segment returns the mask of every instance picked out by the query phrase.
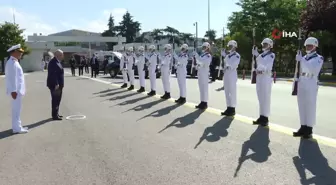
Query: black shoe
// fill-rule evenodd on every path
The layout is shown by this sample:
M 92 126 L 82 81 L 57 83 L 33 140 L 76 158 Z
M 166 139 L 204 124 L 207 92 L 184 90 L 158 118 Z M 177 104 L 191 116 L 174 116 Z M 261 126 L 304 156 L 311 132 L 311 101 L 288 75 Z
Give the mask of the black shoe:
M 138 90 L 137 91 L 138 93 L 142 93 L 145 92 L 145 88 L 143 87 L 142 87 Z
M 305 139 L 309 139 L 312 138 L 312 133 L 313 135 L 312 129 L 314 128 L 307 126 L 306 125 L 306 129 L 305 129 L 302 137 Z
M 293 137 L 302 137 L 303 136 L 305 131 L 307 127 L 305 125 L 301 125 L 301 127 L 297 130 L 299 131 L 293 132 Z
M 233 107 L 227 107 L 226 111 L 221 113 L 222 116 L 230 116 L 230 117 L 235 115 L 236 113 L 235 112 L 235 108 Z
M 126 88 L 127 87 L 127 83 L 125 83 L 120 87 L 122 88 Z
M 52 117 L 53 120 L 62 120 L 62 118 L 57 116 L 58 117 Z
M 159 97 L 162 99 L 165 99 L 166 100 L 171 98 L 170 93 L 166 92 L 163 96 Z
M 195 108 L 199 109 L 204 110 L 208 108 L 207 102 L 201 102 L 200 104 L 195 107 Z
M 264 127 L 268 126 L 269 120 L 267 119 L 269 118 L 261 115 L 260 116 L 256 121 L 253 121 L 253 125 L 259 125 Z
M 58 117 L 63 118 L 63 116 L 62 115 L 58 115 Z
M 133 90 L 134 89 L 134 85 L 129 85 L 131 86 L 127 89 L 129 90 Z
M 149 96 L 153 96 L 156 95 L 156 91 L 152 91 L 154 90 L 150 91 L 147 95 Z
M 181 96 L 179 103 L 179 104 L 183 104 L 186 103 L 186 98 L 182 97 Z
M 180 102 L 182 98 L 181 96 L 180 98 L 175 100 L 175 103 L 180 103 Z

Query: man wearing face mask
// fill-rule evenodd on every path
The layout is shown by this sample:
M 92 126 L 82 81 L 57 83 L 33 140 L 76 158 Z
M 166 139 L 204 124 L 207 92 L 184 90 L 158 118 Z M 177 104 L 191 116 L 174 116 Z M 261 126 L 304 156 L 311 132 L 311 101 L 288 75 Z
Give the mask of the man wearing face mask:
M 161 62 L 162 60 L 161 67 L 161 71 L 162 77 L 161 75 L 163 86 L 165 93 L 162 97 L 161 95 L 161 99 L 169 99 L 171 98 L 170 91 L 170 64 L 172 60 L 172 56 L 171 51 L 172 47 L 170 44 L 166 44 L 164 48 L 165 50 L 165 55 L 162 57 Z
M 300 62 L 300 67 L 299 72 L 300 76 L 298 80 L 298 84 L 297 97 L 299 112 L 300 122 L 301 126 L 299 130 L 293 133 L 293 137 L 302 137 L 307 139 L 312 137 L 313 129 L 316 123 L 316 105 L 318 89 L 318 76 L 321 70 L 324 61 L 323 57 L 317 54 L 316 49 L 318 46 L 318 41 L 315 37 L 310 37 L 305 40 L 304 46 L 306 47 L 306 54 L 303 58 L 300 50 L 298 50 L 296 57 L 296 61 Z
M 125 52 L 123 50 L 122 55 L 120 61 L 120 70 L 122 73 L 124 83 L 123 84 L 121 87 L 122 88 L 126 88 L 127 86 L 128 81 L 127 70 L 127 65 L 126 67 L 127 61 L 127 57 Z
M 235 111 L 236 104 L 237 100 L 237 78 L 238 80 L 237 73 L 237 69 L 240 62 L 240 55 L 236 51 L 237 46 L 237 42 L 233 40 L 232 40 L 228 42 L 227 47 L 229 47 L 229 53 L 227 54 L 224 48 L 223 52 L 222 50 L 222 55 L 224 58 L 224 74 L 223 79 L 225 90 L 224 88 L 226 99 L 227 108 L 224 112 L 220 113 L 225 116 L 234 116 L 236 112 Z
M 176 70 L 177 79 L 180 92 L 180 96 L 179 99 L 175 100 L 176 103 L 182 104 L 186 103 L 186 81 L 187 71 L 186 67 L 188 63 L 188 56 L 187 52 L 188 50 L 188 46 L 187 44 L 183 44 L 181 47 L 181 53 L 178 55 L 174 52 L 173 56 L 174 58 L 177 62 L 176 66 L 174 66 Z
M 202 53 L 200 56 L 195 50 L 193 54 L 196 59 L 197 66 L 198 70 L 197 72 L 198 80 L 200 94 L 200 98 L 201 102 L 194 108 L 206 110 L 208 107 L 208 103 L 207 105 L 208 99 L 208 91 L 209 71 L 209 67 L 211 63 L 212 59 L 212 55 L 210 53 L 210 45 L 208 42 L 204 42 L 202 45 Z
M 252 54 L 257 57 L 256 60 L 257 66 L 256 71 L 257 75 L 256 82 L 256 87 L 257 95 L 259 103 L 259 111 L 260 117 L 255 121 L 253 121 L 253 124 L 258 125 L 264 126 L 268 126 L 269 121 L 271 98 L 271 93 L 273 80 L 272 77 L 272 70 L 275 57 L 275 55 L 271 50 L 273 47 L 273 42 L 270 38 L 266 38 L 261 42 L 263 52 L 260 54 L 258 53 L 258 49 L 255 45 L 254 47 L 253 45 Z
M 151 45 L 149 48 L 150 53 L 146 55 L 146 57 L 148 61 L 147 66 L 148 64 L 149 78 L 150 78 L 151 90 L 148 94 L 148 96 L 152 96 L 156 95 L 156 76 L 157 62 L 157 54 L 155 53 L 155 49 L 156 49 L 154 45 Z
M 140 93 L 145 92 L 145 61 L 144 50 L 145 50 L 143 46 L 140 46 L 138 49 L 139 52 L 137 56 L 136 55 L 136 60 L 135 65 L 137 66 L 139 78 L 140 85 L 140 89 L 136 91 Z
M 127 73 L 129 77 L 130 85 L 131 86 L 127 89 L 129 90 L 133 90 L 134 88 L 134 79 L 135 81 L 134 72 L 134 68 L 135 60 L 133 51 L 134 51 L 133 47 L 130 47 L 128 50 L 127 54 L 126 52 L 127 58 Z

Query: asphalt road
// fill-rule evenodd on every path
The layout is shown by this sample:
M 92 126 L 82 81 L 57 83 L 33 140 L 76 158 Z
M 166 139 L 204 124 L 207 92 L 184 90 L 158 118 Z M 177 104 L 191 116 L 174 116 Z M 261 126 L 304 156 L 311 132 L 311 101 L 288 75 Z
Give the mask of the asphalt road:
M 202 112 L 193 109 L 191 105 L 178 106 L 170 101 L 162 101 L 156 97 L 151 97 L 123 90 L 107 82 L 67 76 L 61 108 L 61 112 L 64 116 L 75 115 L 86 115 L 86 120 L 64 120 L 59 122 L 50 120 L 50 95 L 45 85 L 46 73 L 36 72 L 26 76 L 27 88 L 27 95 L 23 100 L 22 123 L 30 128 L 30 133 L 23 135 L 10 135 L 10 102 L 4 93 L 0 94 L 1 107 L 0 112 L 1 121 L 0 128 L 0 185 L 81 185 L 85 184 L 106 185 L 186 185 L 267 185 L 271 184 L 282 185 L 314 184 L 321 185 L 336 185 L 336 149 L 317 142 L 293 138 L 276 130 L 261 128 L 248 124 L 240 118 L 234 120 L 219 116 L 210 111 Z M 189 80 L 188 100 L 193 101 L 198 92 L 195 80 Z M 218 100 L 218 106 L 224 107 L 225 103 L 220 97 L 223 92 L 214 91 L 211 95 L 211 107 Z M 248 109 L 248 103 L 240 99 L 239 113 L 243 115 Z M 295 112 L 287 111 L 283 119 L 289 119 L 290 115 L 295 116 Z M 242 88 L 251 89 L 247 84 L 239 87 L 239 95 L 242 96 Z M 0 88 L 5 89 L 4 80 L 0 78 Z M 220 83 L 211 85 L 213 90 L 220 87 Z M 285 94 L 285 89 L 279 88 L 272 93 L 279 91 Z
M 271 113 L 270 120 L 273 123 L 295 129 L 299 128 L 299 119 L 297 101 L 296 96 L 291 96 L 292 88 L 292 82 L 278 81 L 272 87 Z M 317 117 L 317 125 L 315 129 L 315 133 L 332 138 L 336 138 L 336 127 L 335 122 L 332 116 L 335 112 L 333 108 L 336 101 L 336 87 L 320 86 L 318 94 Z M 243 80 L 239 79 L 237 87 L 237 113 L 243 116 L 255 119 L 259 117 L 259 107 L 255 85 L 251 84 L 249 79 Z M 222 81 L 217 81 L 209 85 L 209 106 L 218 109 L 222 110 L 226 109 L 226 104 Z M 187 101 L 195 103 L 199 103 L 199 92 L 197 79 L 188 79 L 187 84 Z M 171 94 L 174 98 L 178 98 L 179 92 L 177 80 L 174 76 L 171 80 Z M 123 81 L 120 79 L 112 79 L 107 76 L 100 75 L 99 78 L 106 81 L 119 84 Z M 157 79 L 157 89 L 158 93 L 163 94 L 163 88 L 161 79 Z M 146 82 L 146 89 L 150 91 L 150 84 L 148 79 Z M 136 84 L 136 88 L 140 87 L 137 79 Z

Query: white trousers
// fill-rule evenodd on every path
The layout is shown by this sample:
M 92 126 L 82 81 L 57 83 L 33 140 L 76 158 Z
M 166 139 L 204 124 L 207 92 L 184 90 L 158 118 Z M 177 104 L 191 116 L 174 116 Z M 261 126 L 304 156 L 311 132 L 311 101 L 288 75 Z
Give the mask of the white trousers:
M 134 85 L 134 81 L 135 79 L 134 74 L 134 70 L 132 68 L 128 68 L 127 71 L 129 78 L 131 86 L 132 85 Z
M 127 71 L 126 71 L 122 69 L 123 82 L 126 83 L 128 83 Z
M 198 77 L 198 81 L 200 94 L 200 98 L 201 102 L 208 102 L 208 93 L 209 77 L 209 71 L 206 67 L 206 69 L 199 69 L 197 73 Z
M 226 103 L 227 107 L 231 107 L 235 108 L 237 103 L 237 71 L 235 70 L 226 70 L 223 77 L 224 87 L 225 95 L 226 99 Z
M 156 67 L 149 66 L 149 76 L 150 80 L 151 90 L 156 91 L 156 71 L 155 73 Z
M 177 76 L 177 80 L 180 92 L 180 97 L 185 98 L 186 98 L 186 80 L 187 72 L 185 68 L 178 68 L 176 71 Z
M 22 107 L 22 95 L 20 95 L 18 94 L 16 99 L 14 100 L 10 95 L 10 97 L 12 100 L 12 130 L 16 132 L 16 131 L 20 131 L 22 130 L 21 119 L 20 119 Z
M 170 71 L 169 66 L 165 67 L 161 67 L 161 77 L 163 85 L 163 87 L 164 91 L 170 93 Z
M 144 72 L 143 66 L 138 65 L 137 67 L 138 71 L 140 86 L 141 87 L 145 87 L 145 70 Z
M 266 74 L 258 74 L 256 80 L 256 87 L 257 95 L 259 103 L 259 114 L 262 116 L 269 117 L 270 115 L 271 94 L 271 92 L 273 83 L 272 79 L 273 80 L 271 76 Z
M 310 79 L 303 77 L 302 76 L 299 80 L 298 85 L 298 91 L 297 98 L 299 111 L 300 123 L 301 125 L 305 125 L 310 127 L 314 127 L 316 123 L 316 109 L 317 99 L 318 87 L 317 80 L 315 79 Z

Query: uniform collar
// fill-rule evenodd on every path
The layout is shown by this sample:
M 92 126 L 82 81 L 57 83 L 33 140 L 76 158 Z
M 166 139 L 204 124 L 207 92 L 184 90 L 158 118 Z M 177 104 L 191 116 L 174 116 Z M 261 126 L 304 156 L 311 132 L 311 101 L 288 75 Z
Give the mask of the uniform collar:
M 316 51 L 313 52 L 308 54 L 307 55 L 308 58 L 314 55 L 316 55 Z
M 12 56 L 10 57 L 13 61 L 18 62 L 18 59 Z

